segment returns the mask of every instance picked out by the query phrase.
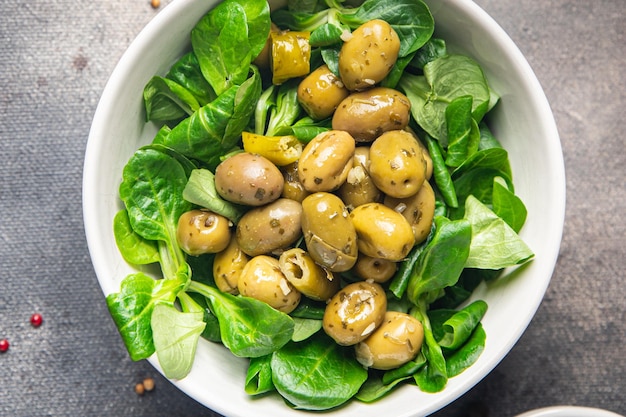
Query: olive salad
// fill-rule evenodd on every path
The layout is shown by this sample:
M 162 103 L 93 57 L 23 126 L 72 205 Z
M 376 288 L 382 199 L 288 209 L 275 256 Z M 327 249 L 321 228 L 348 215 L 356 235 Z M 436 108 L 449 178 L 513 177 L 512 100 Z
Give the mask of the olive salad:
M 106 301 L 133 361 L 156 355 L 167 378 L 180 379 L 189 375 L 200 338 L 222 344 L 236 356 L 250 358 L 243 389 L 252 396 L 276 392 L 294 407 L 307 410 L 329 410 L 353 399 L 371 403 L 401 385 L 412 384 L 427 392 L 442 391 L 448 380 L 478 360 L 487 338 L 480 322 L 488 307 L 484 301 L 471 298 L 474 289 L 496 279 L 503 269 L 528 262 L 534 255 L 517 234 L 527 218 L 523 202 L 515 195 L 508 155 L 488 128 L 485 116 L 498 102 L 479 65 L 469 57 L 448 52 L 445 40 L 433 37 L 435 23 L 426 4 L 419 0 L 369 0 L 348 6 L 337 0 L 291 1 L 283 8 L 272 11 L 265 0 L 223 0 L 191 29 L 191 50 L 173 64 L 166 76 L 155 75 L 143 89 L 147 121 L 161 127 L 153 141 L 135 152 L 124 168 L 119 192 L 123 207 L 114 219 L 115 238 L 124 260 L 138 267 Z M 153 277 L 140 265 L 159 264 L 161 273 Z

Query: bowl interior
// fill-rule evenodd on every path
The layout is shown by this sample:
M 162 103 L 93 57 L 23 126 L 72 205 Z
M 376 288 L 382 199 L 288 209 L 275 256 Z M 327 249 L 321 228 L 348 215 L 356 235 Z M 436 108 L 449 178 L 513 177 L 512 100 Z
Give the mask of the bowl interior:
M 438 394 L 426 394 L 409 385 L 373 404 L 367 405 L 354 401 L 348 405 L 324 414 L 360 417 L 384 415 L 402 417 L 427 415 L 445 406 L 467 391 L 489 373 L 509 351 L 523 333 L 539 306 L 549 282 L 557 259 L 564 219 L 565 183 L 562 153 L 556 125 L 541 86 L 520 51 L 502 29 L 475 3 L 462 0 L 426 0 L 435 18 L 437 36 L 445 39 L 452 50 L 470 55 L 481 64 L 493 89 L 501 95 L 501 102 L 489 118 L 490 126 L 509 153 L 517 193 L 527 205 L 528 219 L 520 235 L 537 255 L 529 265 L 506 274 L 490 286 L 480 286 L 473 297 L 487 300 L 489 309 L 483 321 L 487 336 L 486 348 L 478 362 L 460 375 L 449 380 L 447 388 Z M 84 219 L 88 245 L 95 270 L 104 295 L 118 291 L 121 280 L 134 271 L 120 256 L 113 237 L 112 222 L 115 213 L 123 207 L 118 198 L 118 188 L 123 167 L 136 149 L 152 140 L 157 130 L 155 126 L 144 123 L 142 96 L 143 87 L 154 74 L 164 74 L 173 62 L 189 48 L 189 32 L 202 15 L 218 2 L 214 1 L 176 0 L 165 8 L 145 27 L 122 57 L 106 86 L 94 117 L 85 158 L 83 192 Z M 246 417 L 252 415 L 291 416 L 304 413 L 289 409 L 276 395 L 253 400 L 243 390 L 246 367 L 245 361 L 234 357 L 222 346 L 201 340 L 192 372 L 183 380 L 174 382 L 180 389 L 199 402 L 224 415 Z M 159 370 L 157 361 L 150 358 L 151 363 Z

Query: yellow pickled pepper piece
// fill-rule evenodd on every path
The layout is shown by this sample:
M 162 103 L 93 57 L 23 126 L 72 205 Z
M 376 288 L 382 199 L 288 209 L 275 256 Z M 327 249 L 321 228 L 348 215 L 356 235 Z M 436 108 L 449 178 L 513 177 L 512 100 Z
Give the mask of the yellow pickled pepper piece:
M 290 31 L 270 32 L 271 44 L 271 67 L 273 76 L 272 80 L 273 84 L 279 85 L 289 79 L 307 75 L 310 71 L 310 66 L 311 48 L 309 42 L 310 32 Z
M 291 135 L 281 136 L 265 136 L 243 131 L 242 136 L 242 141 L 244 150 L 249 153 L 258 154 L 266 158 L 278 166 L 284 166 L 292 163 L 298 160 L 302 152 L 303 146 L 301 142 L 296 137 Z

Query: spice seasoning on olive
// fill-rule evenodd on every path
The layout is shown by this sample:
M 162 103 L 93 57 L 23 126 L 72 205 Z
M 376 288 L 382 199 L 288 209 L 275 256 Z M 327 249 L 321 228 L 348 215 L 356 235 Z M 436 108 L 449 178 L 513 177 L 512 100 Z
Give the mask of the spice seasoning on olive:
M 355 263 L 358 255 L 356 230 L 351 220 L 347 209 L 339 197 L 330 193 L 321 192 L 312 194 L 305 198 L 302 203 L 303 212 L 302 219 L 302 230 L 306 246 L 309 254 L 317 263 L 333 272 L 341 272 L 349 270 Z
M 423 342 L 424 334 L 423 327 L 419 320 L 410 315 L 403 313 L 390 311 L 385 314 L 382 324 L 368 337 L 355 346 L 356 358 L 363 366 L 381 370 L 387 370 L 396 368 L 414 359 L 420 351 Z
M 250 258 L 239 247 L 235 238 L 233 237 L 226 249 L 216 254 L 213 263 L 213 274 L 216 286 L 222 291 L 236 295 L 238 294 L 238 281 L 243 269 Z
M 359 252 L 372 257 L 385 259 L 393 261 L 399 261 L 406 257 L 408 253 L 414 245 L 415 240 L 411 226 L 403 215 L 380 203 L 367 203 L 356 208 L 349 214 L 357 234 L 357 241 Z
M 277 200 L 264 206 L 254 208 L 244 214 L 239 221 L 236 228 L 236 240 L 239 247 L 246 254 L 252 256 L 270 253 L 276 250 L 285 248 L 296 241 L 302 234 L 301 226 L 303 209 L 301 203 L 290 199 L 280 198 Z
M 373 142 L 370 148 L 370 175 L 377 187 L 387 195 L 398 198 L 406 198 L 416 193 L 422 185 L 426 177 L 426 163 L 420 145 L 415 137 L 409 132 L 402 130 L 396 130 L 383 133 Z
M 356 344 L 365 339 L 382 323 L 387 307 L 387 300 L 384 289 L 378 284 L 366 282 L 358 282 L 347 285 L 331 298 L 326 307 L 323 318 L 323 330 L 340 345 L 347 346 Z
M 343 99 L 348 96 L 349 92 L 345 87 L 340 79 L 329 69 L 327 65 L 322 65 L 312 72 L 300 82 L 297 93 L 298 101 L 310 117 L 317 120 L 321 120 L 330 117 Z
M 389 196 L 385 197 L 384 204 L 389 207 L 402 214 L 407 220 L 411 226 L 414 234 L 416 244 L 423 242 L 430 234 L 434 217 L 435 207 L 435 196 L 433 188 L 428 181 L 424 181 L 423 185 L 416 194 L 410 197 L 402 199 L 393 198 Z
M 282 253 L 279 259 L 279 267 L 289 282 L 299 291 L 308 298 L 319 301 L 325 301 L 332 297 L 340 288 L 340 279 L 333 276 L 332 272 L 318 265 L 308 253 L 302 249 L 298 248 L 293 248 Z
M 339 188 L 345 181 L 349 171 L 352 167 L 352 161 L 355 149 L 355 141 L 349 133 L 336 130 L 331 130 L 319 134 L 306 145 L 299 160 L 298 173 L 300 181 L 305 189 L 310 192 L 333 191 Z
M 251 297 L 264 302 L 276 309 L 285 313 L 289 313 L 295 309 L 299 303 L 301 298 L 301 294 L 286 278 L 280 269 L 278 260 L 272 257 L 265 255 L 260 255 L 252 258 L 246 265 L 243 270 L 238 283 L 239 292 L 242 296 Z
M 271 202 L 280 197 L 284 183 L 282 173 L 273 163 L 263 156 L 242 152 L 229 157 L 217 166 L 215 174 L 215 184 L 218 194 L 223 198 L 231 202 L 252 206 L 260 206 Z
M 227 218 L 207 210 L 202 210 L 196 209 L 183 213 L 178 220 L 177 233 L 177 240 L 182 250 L 189 255 L 196 256 L 203 254 L 219 252 L 226 248 L 230 240 L 231 234 L 230 229 L 231 223 Z
M 400 47 L 400 40 L 393 28 L 386 21 L 375 19 L 365 23 L 353 31 L 351 37 L 342 45 L 339 55 L 339 72 L 342 80 L 349 90 L 363 90 L 371 87 L 384 79 L 394 66 L 397 59 Z
M 365 91 L 352 93 L 339 104 L 332 117 L 332 129 L 348 131 L 357 142 L 371 142 L 383 133 L 388 131 L 404 129 L 409 123 L 411 103 L 405 95 L 394 89 L 383 87 L 376 87 Z

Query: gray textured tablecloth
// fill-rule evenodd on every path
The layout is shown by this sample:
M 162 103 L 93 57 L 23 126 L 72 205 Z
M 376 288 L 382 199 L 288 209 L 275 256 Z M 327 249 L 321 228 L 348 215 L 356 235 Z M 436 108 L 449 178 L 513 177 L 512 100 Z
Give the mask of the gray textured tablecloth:
M 164 380 L 147 362 L 131 362 L 108 312 L 89 258 L 82 224 L 81 187 L 83 157 L 91 121 L 100 95 L 121 54 L 145 24 L 163 8 L 154 11 L 148 0 L 71 1 L 67 0 L 3 0 L 0 11 L 0 337 L 10 340 L 10 351 L 0 354 L 0 416 L 215 416 Z M 543 85 L 554 112 L 562 139 L 568 184 L 566 221 L 560 256 L 553 279 L 538 313 L 516 347 L 486 379 L 457 401 L 435 415 L 439 417 L 468 416 L 511 416 L 533 408 L 563 404 L 603 407 L 626 415 L 626 304 L 626 208 L 626 140 L 624 135 L 626 115 L 626 2 L 622 0 L 545 0 L 541 1 L 479 0 L 479 4 L 498 21 L 523 51 Z M 142 397 L 135 394 L 134 385 L 145 377 L 155 378 L 156 390 Z M 43 326 L 34 329 L 28 321 L 34 311 L 43 314 Z

